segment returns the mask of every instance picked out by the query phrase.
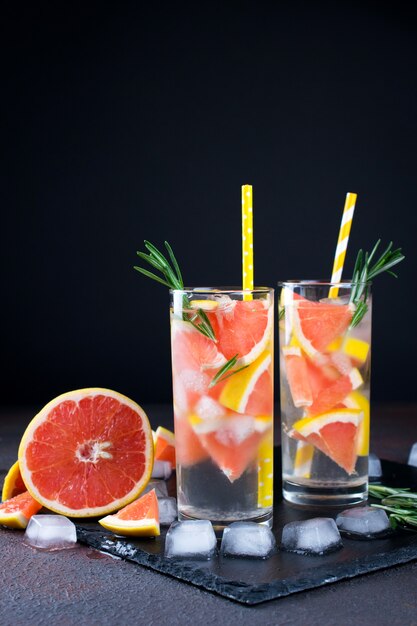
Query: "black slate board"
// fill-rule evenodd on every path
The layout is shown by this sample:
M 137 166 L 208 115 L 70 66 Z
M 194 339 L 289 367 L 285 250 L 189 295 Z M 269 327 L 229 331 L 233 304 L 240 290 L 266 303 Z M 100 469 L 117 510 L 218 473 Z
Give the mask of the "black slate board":
M 392 566 L 417 559 L 417 533 L 405 531 L 394 533 L 388 537 L 366 541 L 343 537 L 344 546 L 340 551 L 324 556 L 305 556 L 279 551 L 267 560 L 216 557 L 210 561 L 172 560 L 164 558 L 164 548 L 166 529 L 162 529 L 161 537 L 153 539 L 130 539 L 117 537 L 94 522 L 77 523 L 78 540 L 92 547 L 205 589 L 244 604 L 252 605 Z M 336 516 L 337 510 L 311 509 L 307 510 L 295 508 L 283 502 L 280 496 L 280 448 L 275 449 L 276 464 L 276 504 L 274 508 L 274 532 L 279 546 L 283 525 L 291 521 L 305 519 L 317 516 Z M 417 488 L 417 468 L 382 460 L 383 477 L 382 482 L 394 486 Z M 171 491 L 176 488 L 173 479 L 169 486 Z

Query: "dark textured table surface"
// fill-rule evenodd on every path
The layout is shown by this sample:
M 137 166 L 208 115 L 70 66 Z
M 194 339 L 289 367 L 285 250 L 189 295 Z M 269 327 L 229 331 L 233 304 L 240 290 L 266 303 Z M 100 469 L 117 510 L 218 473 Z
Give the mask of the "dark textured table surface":
M 67 551 L 51 553 L 38 552 L 22 544 L 22 532 L 0 530 L 1 565 L 0 570 L 0 624 L 4 626 L 53 623 L 63 625 L 107 625 L 142 624 L 150 625 L 174 624 L 189 625 L 198 623 L 222 625 L 247 624 L 306 625 L 311 626 L 372 624 L 405 626 L 417 625 L 417 561 L 252 607 L 245 607 L 189 585 L 121 560 L 115 560 L 83 546 Z M 417 440 L 417 405 L 402 405 L 380 406 L 375 405 L 372 414 L 371 449 L 382 458 L 405 463 L 412 443 Z M 0 470 L 5 470 L 16 460 L 18 444 L 27 423 L 36 411 L 14 408 L 0 410 Z M 154 427 L 161 424 L 172 428 L 172 415 L 170 407 L 162 405 L 144 406 Z M 276 443 L 279 443 L 279 432 L 276 428 Z

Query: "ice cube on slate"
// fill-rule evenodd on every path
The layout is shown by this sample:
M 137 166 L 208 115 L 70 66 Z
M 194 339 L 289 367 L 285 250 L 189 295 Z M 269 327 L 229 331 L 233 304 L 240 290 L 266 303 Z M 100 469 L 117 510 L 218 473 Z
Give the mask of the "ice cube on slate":
M 345 510 L 336 516 L 336 524 L 340 530 L 366 535 L 372 535 L 387 530 L 390 526 L 389 520 L 385 510 L 367 506 L 355 508 Z
M 410 451 L 408 461 L 408 465 L 410 465 L 416 467 L 417 467 L 417 442 L 415 443 L 414 443 Z
M 165 556 L 169 558 L 176 557 L 184 557 L 192 559 L 201 559 L 208 560 L 215 554 L 216 548 L 216 538 L 213 527 L 210 521 L 206 520 L 186 520 L 172 523 L 166 535 L 165 550 Z
M 29 521 L 25 534 L 25 542 L 34 547 L 52 550 L 56 550 L 74 547 L 77 541 L 75 524 L 66 517 L 61 515 L 52 515 L 42 514 L 32 516 Z
M 144 494 L 147 493 L 153 489 L 155 489 L 155 492 L 158 499 L 168 497 L 168 491 L 166 483 L 162 480 L 155 479 L 151 479 L 148 484 L 144 491 Z
M 368 470 L 369 478 L 374 478 L 374 479 L 383 477 L 382 476 L 382 469 L 380 460 L 375 453 L 370 453 L 368 459 Z
M 169 525 L 177 519 L 177 503 L 175 497 L 162 497 L 158 498 L 159 512 L 159 521 L 161 525 Z
M 221 544 L 221 554 L 226 555 L 243 556 L 259 558 L 266 558 L 271 554 L 276 545 L 275 538 L 272 532 L 267 526 L 251 522 L 234 522 L 224 529 Z
M 290 522 L 284 526 L 282 534 L 282 548 L 287 551 L 311 555 L 322 555 L 338 549 L 342 547 L 341 537 L 335 521 L 331 518 L 324 518 L 319 517 L 301 521 Z
M 170 462 L 166 461 L 162 461 L 156 460 L 154 464 L 151 477 L 154 478 L 164 479 L 167 480 L 171 476 L 172 472 L 172 466 Z

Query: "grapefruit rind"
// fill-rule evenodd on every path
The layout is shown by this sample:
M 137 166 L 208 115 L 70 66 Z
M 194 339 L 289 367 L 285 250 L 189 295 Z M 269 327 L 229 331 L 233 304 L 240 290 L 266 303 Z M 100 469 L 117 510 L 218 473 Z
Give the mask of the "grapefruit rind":
M 159 507 L 155 489 L 152 489 L 150 492 L 146 493 L 135 501 L 124 507 L 116 514 L 106 516 L 98 521 L 102 526 L 116 534 L 131 536 L 160 536 L 159 511 Z M 142 516 L 137 518 L 138 513 Z
M 4 480 L 2 491 L 2 500 L 3 502 L 12 498 L 27 490 L 20 473 L 19 463 L 17 460 L 10 468 Z
M 18 455 L 20 471 L 27 489 L 33 498 L 51 511 L 71 517 L 94 517 L 104 514 L 110 513 L 123 507 L 135 500 L 145 488 L 151 477 L 154 457 L 154 449 L 152 431 L 147 415 L 139 405 L 129 398 L 118 392 L 104 388 L 86 388 L 64 393 L 49 402 L 41 410 L 31 421 L 25 431 L 20 443 Z M 145 470 L 142 476 L 128 492 L 122 497 L 113 499 L 103 506 L 85 507 L 74 509 L 67 506 L 60 502 L 43 496 L 33 482 L 32 473 L 26 464 L 26 451 L 37 428 L 46 421 L 50 412 L 63 402 L 72 401 L 77 403 L 88 397 L 92 397 L 102 395 L 113 398 L 132 409 L 141 417 L 141 424 L 145 433 L 146 447 L 144 451 L 145 459 Z
M 359 425 L 357 444 L 357 452 L 359 456 L 367 456 L 369 453 L 370 427 L 370 403 L 368 399 L 364 394 L 357 391 L 353 391 L 345 398 L 344 403 L 347 408 L 359 409 L 363 411 L 363 418 Z
M 363 416 L 363 412 L 359 409 L 338 409 L 310 417 L 306 417 L 299 420 L 293 425 L 293 429 L 297 431 L 306 438 L 313 433 L 317 433 L 325 426 L 331 423 L 337 422 L 348 423 L 352 423 L 357 427 Z
M 155 519 L 135 520 L 121 520 L 113 515 L 109 515 L 99 520 L 100 525 L 116 534 L 127 536 L 148 537 L 160 535 L 160 528 L 159 521 Z

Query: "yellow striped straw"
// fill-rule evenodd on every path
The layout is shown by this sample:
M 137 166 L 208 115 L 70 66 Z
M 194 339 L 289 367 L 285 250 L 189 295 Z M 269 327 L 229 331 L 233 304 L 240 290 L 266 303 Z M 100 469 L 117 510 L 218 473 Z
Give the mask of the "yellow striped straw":
M 331 280 L 332 283 L 339 283 L 341 280 L 346 253 L 350 231 L 357 197 L 357 193 L 347 193 L 342 218 L 336 250 Z M 338 297 L 338 287 L 332 286 L 329 291 L 329 297 L 334 298 Z
M 254 272 L 253 249 L 253 191 L 251 185 L 242 185 L 242 262 L 243 290 L 253 290 L 254 286 Z M 244 300 L 252 300 L 252 294 L 244 294 Z

